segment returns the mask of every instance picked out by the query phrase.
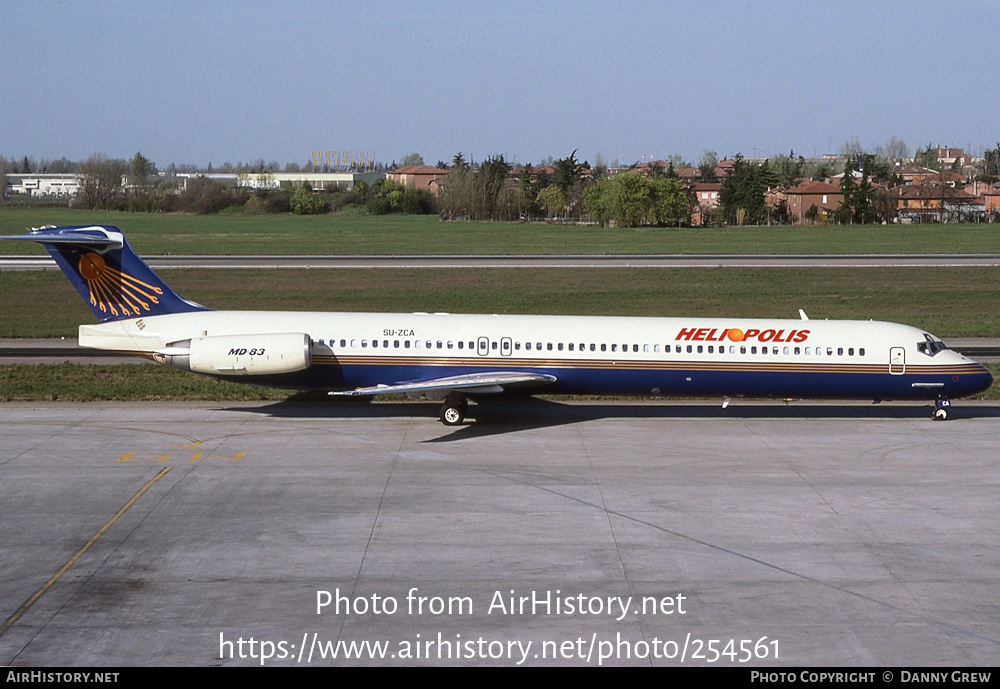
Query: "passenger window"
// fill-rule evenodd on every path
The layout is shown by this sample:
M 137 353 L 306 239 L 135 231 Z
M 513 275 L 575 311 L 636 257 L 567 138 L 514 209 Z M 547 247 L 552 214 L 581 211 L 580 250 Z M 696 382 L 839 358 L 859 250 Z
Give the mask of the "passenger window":
M 453 341 L 447 341 L 446 346 L 448 350 L 453 349 L 454 344 Z
M 832 356 L 833 354 L 833 348 L 831 347 L 827 347 L 827 354 L 828 356 Z
M 691 345 L 687 345 L 686 348 L 686 352 L 690 354 L 691 353 L 693 352 L 693 346 Z
M 437 341 L 437 349 L 442 349 L 443 347 L 443 342 L 441 341 Z
M 600 346 L 600 351 L 602 352 L 606 352 L 607 350 L 607 345 L 602 343 Z
M 697 348 L 697 353 L 701 354 L 702 352 L 703 354 L 703 347 L 702 345 L 698 345 Z
M 843 356 L 844 349 L 841 347 L 837 349 L 837 352 L 838 356 Z
M 411 342 L 407 340 L 408 341 L 404 341 L 404 348 L 410 348 L 411 344 Z
M 657 344 L 655 345 L 654 346 L 654 353 L 659 353 L 660 351 L 660 346 L 661 345 Z
M 595 343 L 591 343 L 589 347 L 590 351 L 592 352 L 596 351 L 596 345 Z
M 742 354 L 746 354 L 747 350 L 746 346 L 741 346 L 740 349 L 740 353 Z
M 558 351 L 563 351 L 563 343 L 558 343 L 557 347 Z
M 400 346 L 400 342 L 399 340 L 395 340 L 393 346 L 395 348 L 399 348 Z
M 345 347 L 346 345 L 346 341 L 345 339 L 341 339 L 340 344 L 341 347 Z
M 495 351 L 498 349 L 498 345 L 497 341 L 494 340 L 491 344 L 491 349 Z
M 457 346 L 459 350 L 464 349 L 464 341 L 458 341 Z
M 547 345 L 547 349 L 548 351 L 552 351 L 553 349 L 553 345 L 550 341 L 550 343 L 546 343 Z
M 617 350 L 617 344 L 612 344 L 611 346 L 611 350 L 612 352 L 616 352 Z
M 805 355 L 807 356 L 811 355 L 811 347 L 805 347 L 804 352 Z
M 865 356 L 865 349 L 863 348 L 859 348 L 859 355 L 861 356 Z
M 756 346 L 752 346 L 751 349 L 751 354 L 756 354 L 757 352 L 757 348 Z
M 379 344 L 377 340 L 373 340 L 372 343 L 372 347 L 374 348 L 378 348 Z
M 850 356 L 854 356 L 854 348 L 848 348 L 848 355 Z
M 525 345 L 525 347 L 526 351 L 530 351 L 532 348 L 532 346 L 530 342 L 526 342 Z
M 361 344 L 362 348 L 367 348 L 367 340 L 362 339 Z
M 790 349 L 788 346 L 784 346 L 782 351 L 784 355 L 788 355 L 790 353 Z

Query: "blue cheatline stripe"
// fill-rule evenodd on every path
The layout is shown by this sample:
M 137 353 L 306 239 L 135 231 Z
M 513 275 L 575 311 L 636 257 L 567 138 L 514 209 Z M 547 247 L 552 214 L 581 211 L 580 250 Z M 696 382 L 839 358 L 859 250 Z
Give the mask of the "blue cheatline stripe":
M 720 368 L 705 370 L 690 368 L 652 370 L 617 367 L 572 368 L 545 366 L 490 366 L 361 364 L 329 363 L 291 374 L 247 377 L 219 377 L 237 381 L 297 389 L 340 390 L 384 384 L 412 382 L 473 373 L 518 372 L 553 375 L 558 382 L 531 389 L 540 393 L 640 395 L 658 394 L 680 396 L 741 396 L 852 399 L 929 399 L 968 396 L 984 390 L 993 382 L 990 373 L 978 365 L 956 367 L 947 371 L 917 373 L 913 366 L 903 375 L 890 375 L 886 366 L 880 366 L 881 372 L 809 371 L 754 371 Z

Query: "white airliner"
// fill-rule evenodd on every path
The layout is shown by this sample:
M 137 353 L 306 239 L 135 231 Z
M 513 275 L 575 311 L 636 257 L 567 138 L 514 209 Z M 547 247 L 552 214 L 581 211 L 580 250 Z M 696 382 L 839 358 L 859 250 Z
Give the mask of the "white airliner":
M 485 315 L 218 311 L 190 302 L 177 295 L 135 254 L 118 228 L 110 226 L 45 227 L 5 239 L 42 242 L 101 323 L 78 328 L 81 346 L 128 353 L 220 379 L 348 396 L 400 393 L 443 400 L 439 419 L 448 426 L 463 423 L 468 399 L 512 392 L 586 394 L 696 396 L 793 398 L 934 400 L 933 419 L 948 419 L 951 399 L 983 392 L 992 384 L 992 375 L 978 363 L 947 348 L 938 338 L 915 327 L 887 322 L 808 320 L 803 312 L 799 320 Z

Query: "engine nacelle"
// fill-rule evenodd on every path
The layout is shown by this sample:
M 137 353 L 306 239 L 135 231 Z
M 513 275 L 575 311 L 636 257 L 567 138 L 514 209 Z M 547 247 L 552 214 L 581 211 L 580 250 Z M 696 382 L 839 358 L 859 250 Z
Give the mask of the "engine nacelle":
M 303 370 L 311 366 L 311 338 L 305 333 L 269 333 L 261 334 L 210 336 L 190 339 L 169 344 L 167 348 L 156 352 L 165 364 L 175 368 L 213 375 L 260 375 L 290 373 Z

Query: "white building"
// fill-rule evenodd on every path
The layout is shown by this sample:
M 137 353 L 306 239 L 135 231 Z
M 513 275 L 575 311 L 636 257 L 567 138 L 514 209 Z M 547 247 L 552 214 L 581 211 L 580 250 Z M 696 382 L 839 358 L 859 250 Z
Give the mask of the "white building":
M 52 197 L 69 198 L 76 195 L 80 186 L 80 177 L 74 174 L 66 173 L 50 173 L 20 174 L 8 173 L 7 178 L 8 186 L 7 193 L 37 197 Z

